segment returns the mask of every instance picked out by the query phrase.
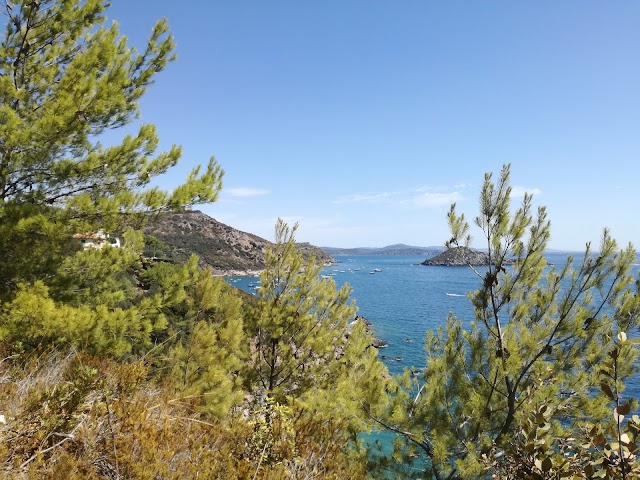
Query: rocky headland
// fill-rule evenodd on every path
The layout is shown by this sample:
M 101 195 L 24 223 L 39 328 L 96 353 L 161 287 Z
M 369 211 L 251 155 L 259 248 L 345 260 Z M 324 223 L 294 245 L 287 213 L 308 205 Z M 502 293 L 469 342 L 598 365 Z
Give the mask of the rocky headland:
M 225 276 L 238 275 L 254 275 L 260 273 L 265 267 L 265 251 L 272 243 L 256 235 L 240 231 L 222 223 L 199 211 L 187 211 L 179 213 L 162 214 L 145 228 L 145 234 L 153 238 L 148 241 L 144 251 L 146 256 L 173 262 L 184 262 L 194 253 L 199 255 L 201 267 L 210 267 L 215 275 Z M 321 249 L 307 243 L 297 244 L 304 257 L 313 255 L 320 264 L 330 264 L 335 260 Z

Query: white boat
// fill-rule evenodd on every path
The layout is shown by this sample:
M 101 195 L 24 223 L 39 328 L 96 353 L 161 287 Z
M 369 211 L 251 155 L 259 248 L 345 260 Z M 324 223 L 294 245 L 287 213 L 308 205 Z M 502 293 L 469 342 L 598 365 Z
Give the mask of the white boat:
M 378 268 L 374 269 L 374 272 L 381 272 L 382 270 Z

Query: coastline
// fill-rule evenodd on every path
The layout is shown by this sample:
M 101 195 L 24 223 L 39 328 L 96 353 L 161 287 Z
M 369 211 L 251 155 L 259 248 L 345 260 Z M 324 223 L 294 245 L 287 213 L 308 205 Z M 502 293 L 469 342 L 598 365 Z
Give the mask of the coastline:
M 245 270 L 235 269 L 231 269 L 229 270 L 214 270 L 211 274 L 215 277 L 225 277 L 246 276 L 259 276 L 265 269 L 249 269 Z
M 217 277 L 225 277 L 248 276 L 258 276 L 266 269 L 229 269 L 225 270 L 219 269 L 214 269 L 212 266 L 212 276 Z M 334 266 L 336 262 L 326 262 L 321 265 L 322 269 L 323 268 Z

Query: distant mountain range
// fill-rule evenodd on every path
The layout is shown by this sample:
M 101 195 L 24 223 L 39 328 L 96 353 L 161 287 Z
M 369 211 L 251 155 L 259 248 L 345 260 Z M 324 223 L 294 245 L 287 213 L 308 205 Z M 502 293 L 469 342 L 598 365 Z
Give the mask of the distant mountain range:
M 446 251 L 446 247 L 442 246 L 429 246 L 425 247 L 419 246 L 414 246 L 403 244 L 395 244 L 382 247 L 361 247 L 351 248 L 329 247 L 319 247 L 328 254 L 333 256 L 362 255 L 420 255 L 433 256 Z M 578 255 L 585 252 L 572 252 L 564 250 L 547 248 L 546 253 L 566 254 L 575 253 Z M 480 252 L 486 252 L 486 249 L 480 248 L 473 248 L 473 250 Z
M 319 247 L 324 251 L 332 256 L 353 255 L 424 255 L 429 256 L 437 254 L 445 250 L 445 246 L 430 246 L 428 247 L 414 246 L 403 244 L 394 244 L 383 247 L 366 247 L 348 248 L 326 247 Z

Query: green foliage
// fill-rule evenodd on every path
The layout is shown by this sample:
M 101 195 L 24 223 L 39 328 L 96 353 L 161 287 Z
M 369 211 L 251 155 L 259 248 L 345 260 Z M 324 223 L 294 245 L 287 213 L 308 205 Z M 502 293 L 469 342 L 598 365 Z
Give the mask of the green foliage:
M 612 415 L 598 424 L 585 424 L 567 433 L 555 428 L 552 422 L 555 413 L 545 405 L 527 409 L 530 413 L 520 426 L 514 439 L 507 442 L 504 449 L 495 449 L 484 458 L 487 468 L 503 479 L 518 479 L 522 478 L 545 479 L 566 478 L 577 479 L 630 479 L 640 477 L 640 463 L 637 456 L 640 449 L 640 418 L 636 415 L 625 421 L 626 417 L 637 403 L 631 399 L 623 403 L 621 397 L 621 385 L 617 375 L 625 352 L 637 348 L 632 346 L 639 342 L 628 340 L 624 332 L 619 332 L 618 338 L 609 353 L 609 358 L 602 367 L 604 379 L 600 387 L 610 401 Z
M 119 306 L 123 307 L 132 301 L 136 297 L 133 273 L 141 268 L 139 251 L 140 247 L 140 233 L 129 229 L 124 236 L 124 244 L 122 248 L 115 248 L 108 245 L 102 248 L 90 248 L 65 257 L 58 268 L 56 275 L 48 280 L 51 289 L 56 298 L 74 306 L 87 305 L 103 305 L 111 308 Z
M 364 455 L 355 435 L 370 426 L 369 418 L 384 405 L 387 375 L 362 325 L 347 325 L 356 312 L 347 287 L 337 291 L 333 282 L 321 280 L 313 260 L 304 261 L 293 243 L 293 231 L 280 222 L 277 227 L 278 244 L 269 254 L 260 297 L 243 304 L 245 297 L 209 270 L 200 269 L 195 255 L 183 264 L 174 264 L 176 251 L 152 237 L 144 238 L 139 228 L 154 215 L 216 200 L 223 173 L 212 157 L 205 168 L 196 167 L 176 190 L 167 193 L 151 186 L 153 179 L 175 165 L 181 155 L 179 146 L 157 154 L 158 139 L 152 125 L 140 125 L 137 132 L 109 145 L 102 144 L 106 131 L 124 126 L 138 118 L 138 101 L 159 71 L 173 58 L 173 40 L 164 20 L 155 25 L 144 52 L 130 48 L 116 25 L 105 22 L 106 0 L 22 0 L 5 6 L 4 38 L 0 43 L 0 349 L 0 409 L 7 422 L 0 423 L 0 476 L 13 478 L 364 478 Z M 100 231 L 115 232 L 124 240 L 121 248 L 110 247 L 83 250 L 73 235 Z M 260 402 L 272 397 L 275 403 L 255 409 Z
M 291 408 L 297 420 L 323 432 L 323 421 L 331 425 L 333 442 L 344 445 L 354 441 L 356 434 L 372 427 L 371 415 L 380 409 L 386 399 L 385 387 L 388 380 L 388 372 L 378 358 L 376 349 L 370 346 L 373 340 L 361 322 L 348 323 L 355 317 L 355 306 L 349 300 L 350 291 L 348 285 L 337 291 L 332 279 L 320 278 L 320 269 L 311 258 L 304 260 L 296 247 L 294 237 L 296 227 L 291 228 L 279 220 L 276 226 L 276 244 L 267 253 L 267 268 L 261 276 L 260 300 L 250 307 L 248 327 L 255 339 L 252 345 L 250 369 L 248 376 L 254 395 Z M 318 437 L 323 438 L 326 433 L 318 433 Z
M 71 233 L 59 217 L 59 212 L 34 205 L 26 205 L 14 206 L 0 203 L 0 255 L 3 260 L 0 264 L 0 300 L 7 299 L 15 287 L 17 283 L 33 281 L 37 279 L 50 278 L 54 276 L 64 257 L 74 253 L 80 248 L 71 241 Z
M 144 52 L 139 52 L 128 46 L 116 23 L 106 24 L 104 14 L 108 3 L 103 0 L 33 1 L 21 0 L 5 8 L 4 36 L 0 44 L 0 249 L 0 298 L 7 298 L 10 289 L 20 282 L 30 282 L 55 272 L 68 252 L 69 237 L 76 232 L 123 230 L 125 225 L 138 225 L 145 217 L 144 213 L 181 209 L 187 204 L 215 201 L 221 185 L 222 171 L 212 157 L 205 169 L 195 167 L 183 184 L 170 193 L 148 187 L 152 179 L 176 164 L 182 152 L 176 145 L 167 152 L 156 153 L 158 139 L 153 125 L 141 125 L 136 134 L 125 136 L 119 145 L 104 146 L 99 140 L 104 132 L 129 124 L 139 116 L 138 102 L 155 77 L 173 58 L 174 43 L 165 20 L 155 24 Z
M 372 340 L 361 325 L 348 325 L 355 316 L 356 308 L 349 299 L 350 290 L 347 284 L 338 291 L 332 279 L 321 278 L 319 268 L 312 257 L 305 261 L 296 247 L 294 237 L 295 230 L 279 220 L 276 226 L 276 245 L 266 253 L 267 268 L 261 276 L 260 301 L 255 305 L 250 330 L 257 336 L 251 358 L 258 384 L 267 396 L 279 403 L 295 404 L 306 410 L 326 415 L 335 414 L 338 418 L 350 413 L 357 418 L 355 411 L 367 404 L 379 404 L 382 396 L 386 371 L 378 359 L 374 348 L 368 348 Z
M 394 394 L 394 400 L 383 422 L 403 439 L 401 449 L 423 455 L 426 475 L 435 478 L 476 478 L 484 470 L 480 458 L 493 448 L 500 449 L 530 415 L 529 406 L 544 405 L 552 414 L 550 421 L 560 432 L 590 422 L 599 422 L 609 415 L 606 395 L 593 393 L 601 383 L 609 346 L 617 331 L 636 328 L 640 311 L 638 293 L 630 290 L 632 279 L 628 272 L 636 254 L 630 246 L 620 251 L 605 229 L 599 251 L 594 253 L 588 244 L 584 258 L 573 268 L 572 259 L 559 271 L 546 264 L 543 255 L 551 231 L 543 206 L 533 216 L 531 196 L 526 195 L 519 210 L 511 214 L 509 169 L 507 165 L 495 186 L 491 174 L 486 174 L 480 201 L 480 213 L 475 223 L 482 230 L 490 260 L 487 270 L 477 272 L 482 287 L 470 296 L 476 318 L 467 329 L 451 314 L 445 328 L 426 336 L 427 364 L 422 378 L 403 377 Z M 469 228 L 453 207 L 448 218 L 453 230 L 451 244 L 455 247 Z M 636 372 L 637 351 L 627 349 L 625 360 L 618 367 L 619 379 Z M 516 258 L 511 266 L 508 260 L 512 255 Z
M 30 351 L 51 346 L 82 348 L 93 353 L 119 357 L 136 350 L 150 348 L 152 334 L 166 328 L 166 321 L 163 316 L 149 308 L 147 302 L 125 310 L 118 308 L 110 309 L 103 305 L 99 305 L 94 308 L 86 306 L 74 306 L 56 302 L 50 298 L 48 289 L 42 282 L 38 281 L 30 286 L 19 284 L 17 293 L 12 301 L 4 304 L 0 312 L 0 341 L 8 342 L 14 351 Z
M 170 376 L 175 387 L 185 399 L 191 399 L 203 412 L 220 417 L 225 417 L 231 409 L 242 401 L 244 394 L 241 388 L 242 379 L 238 373 L 242 369 L 248 343 L 243 328 L 240 298 L 231 292 L 231 288 L 220 278 L 214 278 L 209 270 L 203 271 L 199 270 L 195 280 L 187 289 L 180 319 L 175 319 L 170 330 L 174 332 L 168 344 L 169 348 L 165 362 L 170 369 Z
M 320 278 L 320 269 L 311 258 L 305 263 L 295 246 L 294 235 L 297 226 L 291 229 L 280 219 L 276 227 L 276 245 L 267 251 L 266 258 L 267 267 L 260 277 L 261 283 L 259 294 L 261 298 L 254 328 L 257 335 L 254 358 L 259 381 L 266 394 L 278 402 L 285 402 L 288 396 L 298 397 L 318 383 L 329 363 L 338 359 L 345 343 L 348 321 L 355 317 L 356 308 L 349 300 L 349 290 L 347 285 L 337 292 L 333 280 Z

